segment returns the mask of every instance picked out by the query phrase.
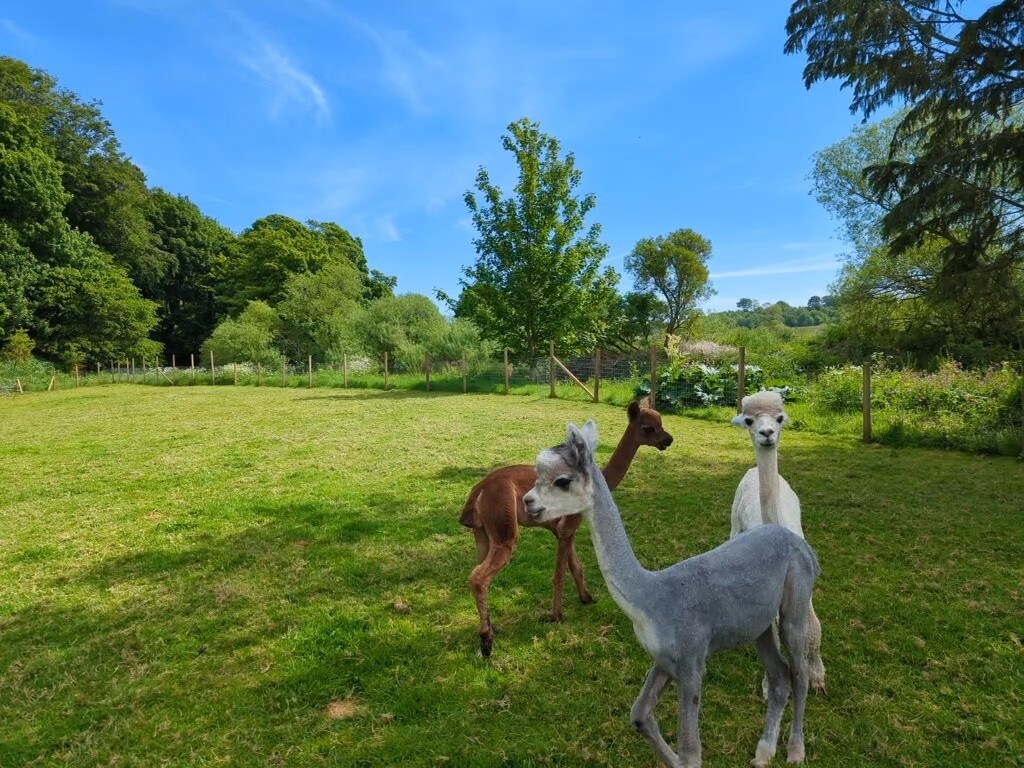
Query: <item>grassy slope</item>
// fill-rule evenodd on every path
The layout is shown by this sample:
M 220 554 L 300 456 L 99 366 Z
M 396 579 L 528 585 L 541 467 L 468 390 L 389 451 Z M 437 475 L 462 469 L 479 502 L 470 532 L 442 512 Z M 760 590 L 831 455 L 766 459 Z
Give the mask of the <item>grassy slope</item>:
M 116 386 L 0 400 L 0 766 L 49 765 L 438 766 L 655 766 L 653 753 L 632 730 L 627 714 L 648 666 L 629 625 L 605 591 L 585 531 L 579 545 L 598 604 L 567 603 L 567 623 L 546 624 L 555 539 L 544 531 L 524 530 L 518 554 L 492 588 L 492 610 L 500 631 L 491 661 L 477 655 L 475 610 L 466 585 L 475 547 L 457 519 L 468 488 L 494 465 L 533 461 L 538 449 L 561 441 L 566 421 L 596 417 L 603 433 L 599 459 L 607 459 L 626 421 L 622 408 L 541 398 L 361 391 L 230 388 L 153 388 Z M 1024 605 L 1020 565 L 1024 542 L 1024 468 L 1012 461 L 930 451 L 868 448 L 841 438 L 790 432 L 783 439 L 781 468 L 804 502 L 804 526 L 825 567 L 815 604 L 824 626 L 830 695 L 812 699 L 807 716 L 809 763 L 819 766 L 1021 766 L 1024 707 Z M 732 491 L 754 455 L 745 434 L 730 426 L 666 417 L 676 442 L 666 454 L 643 449 L 617 496 L 639 557 L 658 568 L 727 538 Z M 717 655 L 709 663 L 701 725 L 707 767 L 746 764 L 763 719 L 758 662 L 752 649 Z M 660 709 L 663 729 L 675 739 L 672 694 Z

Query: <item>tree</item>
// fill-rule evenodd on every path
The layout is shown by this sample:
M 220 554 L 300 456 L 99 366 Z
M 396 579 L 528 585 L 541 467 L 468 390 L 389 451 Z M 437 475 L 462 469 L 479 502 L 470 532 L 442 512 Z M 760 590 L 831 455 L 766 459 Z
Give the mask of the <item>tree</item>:
M 363 349 L 375 358 L 382 359 L 385 353 L 401 367 L 417 369 L 422 365 L 426 351 L 439 340 L 446 330 L 446 321 L 433 301 L 421 294 L 405 294 L 381 298 L 369 303 L 352 320 L 353 329 Z
M 923 365 L 939 354 L 967 350 L 975 363 L 1005 356 L 1014 343 L 1021 319 L 1019 308 L 1024 298 L 1024 262 L 1016 262 L 997 245 L 992 243 L 977 255 L 975 267 L 964 271 L 953 270 L 948 262 L 950 242 L 961 236 L 961 229 L 929 235 L 914 247 L 898 247 L 885 234 L 885 217 L 899 204 L 898 192 L 876 189 L 864 172 L 892 157 L 892 139 L 903 117 L 899 115 L 855 129 L 851 136 L 816 154 L 811 178 L 816 199 L 837 218 L 853 252 L 847 255 L 847 265 L 834 289 L 839 294 L 841 320 L 847 327 L 830 335 L 855 354 L 881 350 L 915 358 Z M 899 157 L 914 158 L 915 146 L 904 144 Z M 822 297 L 822 307 L 829 309 L 835 304 L 833 297 Z
M 711 255 L 712 246 L 708 240 L 691 229 L 679 229 L 665 236 L 640 240 L 625 260 L 625 268 L 634 275 L 637 287 L 641 290 L 653 288 L 664 298 L 667 309 L 665 316 L 666 335 L 673 335 L 692 324 L 699 312 L 697 304 L 715 293 L 709 282 L 707 262 Z
M 1021 119 L 1024 100 L 1024 12 L 1019 0 L 1002 0 L 972 19 L 959 13 L 964 3 L 948 0 L 796 0 L 788 17 L 786 52 L 807 52 L 804 80 L 808 87 L 821 80 L 837 78 L 854 91 L 850 111 L 863 113 L 865 120 L 885 105 L 910 106 L 897 121 L 885 156 L 863 169 L 867 186 L 876 198 L 890 203 L 880 222 L 888 246 L 901 253 L 920 246 L 939 247 L 940 268 L 936 279 L 948 295 L 955 296 L 961 287 L 1017 283 L 1024 254 L 1024 130 Z
M 317 362 L 332 363 L 342 360 L 342 355 L 354 347 L 351 330 L 351 321 L 361 305 L 365 286 L 357 269 L 349 262 L 342 261 L 329 265 L 317 273 L 301 273 L 290 276 L 284 287 L 284 297 L 277 307 L 282 321 L 284 346 L 291 357 L 302 359 L 312 356 Z
M 161 350 L 159 343 L 147 338 L 157 322 L 156 305 L 142 296 L 124 268 L 114 263 L 110 255 L 98 248 L 89 235 L 68 228 L 55 243 L 52 262 L 42 265 L 39 280 L 34 290 L 35 300 L 32 336 L 44 356 L 69 364 L 93 361 L 105 361 L 126 356 L 140 356 L 154 359 Z
M 747 312 L 752 311 L 758 308 L 758 304 L 755 299 L 745 298 L 741 298 L 737 303 L 737 308 L 741 311 Z
M 161 253 L 156 247 L 146 219 L 147 188 L 144 174 L 123 152 L 109 122 L 103 116 L 98 102 L 84 102 L 75 94 L 58 86 L 57 80 L 44 72 L 11 57 L 0 57 L 0 99 L 39 137 L 43 150 L 59 164 L 62 188 L 67 195 L 63 215 L 74 229 L 89 233 L 97 244 L 114 258 L 115 263 L 125 268 L 147 297 L 162 275 L 165 267 Z
M 562 157 L 559 141 L 541 132 L 539 125 L 524 118 L 509 125 L 501 145 L 515 157 L 519 172 L 514 194 L 506 198 L 483 167 L 479 169 L 475 184 L 477 192 L 468 191 L 464 197 L 478 235 L 473 242 L 478 256 L 475 264 L 464 269 L 463 290 L 457 302 L 439 294 L 453 309 L 457 317 L 472 319 L 485 337 L 514 352 L 538 357 L 551 339 L 561 344 L 575 330 L 595 325 L 594 304 L 587 299 L 600 285 L 599 265 L 609 249 L 599 241 L 600 227 L 595 223 L 585 230 L 585 218 L 597 203 L 593 194 L 580 195 L 576 192 L 582 177 L 571 152 Z
M 199 350 L 202 343 L 216 327 L 220 314 L 215 288 L 214 273 L 234 239 L 234 235 L 211 218 L 203 214 L 196 205 L 184 197 L 170 194 L 160 189 L 154 189 L 147 200 L 147 217 L 166 266 L 162 277 L 150 293 L 159 306 L 160 319 L 155 336 L 164 346 L 165 355 L 169 360 L 172 354 L 180 361 Z
M 201 355 L 203 360 L 209 360 L 212 353 L 215 366 L 239 362 L 258 364 L 268 367 L 275 367 L 281 363 L 281 354 L 274 345 L 280 329 L 280 320 L 275 310 L 263 302 L 253 300 L 237 318 L 229 318 L 221 322 L 202 346 Z
M 354 267 L 359 276 L 363 286 L 363 299 L 370 300 L 392 295 L 397 282 L 397 278 L 385 275 L 376 269 L 370 270 L 364 253 L 361 239 L 353 236 L 346 230 L 335 223 L 309 220 L 306 227 L 321 235 L 325 242 L 331 262 L 345 260 Z

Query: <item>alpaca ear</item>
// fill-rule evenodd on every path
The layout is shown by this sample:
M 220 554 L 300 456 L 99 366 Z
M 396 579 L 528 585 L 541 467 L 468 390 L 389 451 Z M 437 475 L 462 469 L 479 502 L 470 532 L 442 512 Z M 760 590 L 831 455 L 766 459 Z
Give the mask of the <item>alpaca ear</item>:
M 642 401 L 633 401 L 628 405 L 627 410 L 628 419 L 631 423 L 636 421 L 640 414 Z
M 592 418 L 583 425 L 581 432 L 588 449 L 591 454 L 595 452 L 598 445 L 598 429 L 595 421 Z
M 569 423 L 566 444 L 572 451 L 578 468 L 583 469 L 592 461 L 597 438 L 596 425 L 591 419 L 581 428 L 573 423 Z
M 745 417 L 746 418 L 745 414 L 741 413 L 731 419 L 731 424 L 738 427 L 746 429 Z

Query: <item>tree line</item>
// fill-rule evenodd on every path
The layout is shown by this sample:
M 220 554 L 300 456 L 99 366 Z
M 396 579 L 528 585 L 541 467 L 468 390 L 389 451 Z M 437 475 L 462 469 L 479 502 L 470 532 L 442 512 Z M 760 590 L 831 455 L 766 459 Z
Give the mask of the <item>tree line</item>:
M 811 190 L 838 222 L 851 252 L 828 297 L 812 297 L 805 308 L 743 299 L 736 311 L 707 317 L 699 306 L 715 292 L 709 280 L 710 241 L 690 227 L 639 239 L 624 261 L 633 290 L 620 291 L 620 275 L 602 263 L 609 251 L 592 216 L 597 198 L 584 192 L 575 157 L 527 117 L 511 123 L 501 141 L 519 170 L 515 187 L 506 194 L 482 166 L 464 199 L 475 227 L 475 261 L 463 268 L 459 296 L 436 293 L 453 317 L 445 317 L 428 296 L 395 294 L 397 279 L 370 268 L 361 241 L 338 224 L 268 214 L 236 236 L 184 197 L 147 186 L 144 174 L 125 154 L 96 102 L 85 102 L 47 74 L 13 58 L 0 58 L 0 340 L 7 356 L 34 353 L 70 365 L 133 355 L 167 359 L 204 349 L 224 361 L 274 362 L 284 356 L 330 363 L 353 350 L 417 365 L 425 353 L 438 360 L 508 349 L 514 354 L 537 357 L 552 340 L 566 353 L 634 349 L 716 328 L 821 327 L 814 340 L 820 360 L 858 361 L 880 351 L 925 366 L 947 356 L 978 366 L 1012 357 L 1024 347 L 1024 134 L 1021 123 L 1024 88 L 1024 5 L 1005 0 L 969 18 L 956 0 L 796 0 L 788 16 L 786 52 L 806 54 L 805 84 L 836 78 L 852 91 L 851 109 L 866 121 L 846 139 L 815 154 Z M 868 122 L 884 106 L 894 111 L 882 121 Z

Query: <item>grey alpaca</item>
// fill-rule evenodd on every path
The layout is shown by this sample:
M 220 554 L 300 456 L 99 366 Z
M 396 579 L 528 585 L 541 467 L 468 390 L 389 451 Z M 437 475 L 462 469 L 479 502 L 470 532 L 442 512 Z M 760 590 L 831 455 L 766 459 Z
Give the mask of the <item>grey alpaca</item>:
M 589 524 L 600 568 L 613 599 L 632 621 L 638 640 L 655 661 L 631 710 L 632 723 L 651 745 L 664 765 L 674 768 L 698 768 L 702 762 L 698 727 L 701 687 L 708 655 L 753 642 L 765 667 L 769 685 L 766 721 L 751 766 L 766 766 L 775 755 L 783 713 L 792 689 L 793 717 L 787 751 L 788 763 L 804 762 L 803 720 L 808 687 L 808 666 L 805 654 L 807 618 L 814 582 L 820 570 L 815 552 L 801 537 L 776 524 L 762 525 L 719 546 L 660 571 L 647 571 L 636 558 L 615 503 L 593 456 L 597 443 L 597 425 L 589 420 L 582 428 L 570 423 L 565 444 L 542 452 L 537 461 L 537 485 L 523 498 L 528 514 L 539 523 L 582 512 Z M 668 682 L 675 679 L 679 695 L 679 746 L 677 755 L 663 739 L 653 712 Z M 777 615 L 789 663 L 775 644 L 771 626 Z

